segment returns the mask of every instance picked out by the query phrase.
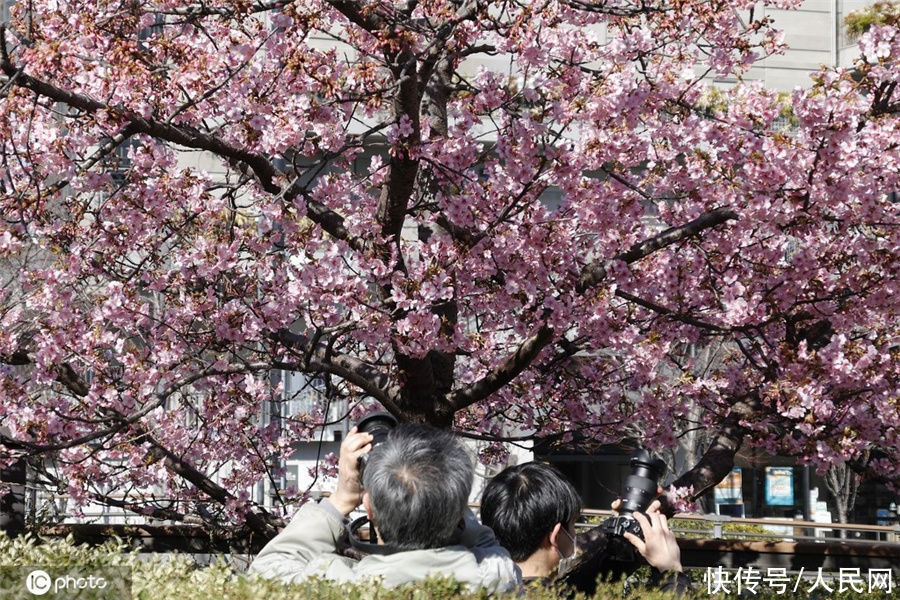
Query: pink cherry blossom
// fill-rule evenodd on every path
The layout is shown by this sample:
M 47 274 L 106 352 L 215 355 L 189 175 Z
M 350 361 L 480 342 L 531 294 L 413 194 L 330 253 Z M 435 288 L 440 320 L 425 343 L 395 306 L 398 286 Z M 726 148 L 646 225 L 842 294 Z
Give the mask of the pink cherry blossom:
M 2 37 L 0 119 L 0 277 L 0 468 L 28 454 L 53 460 L 42 478 L 80 503 L 111 501 L 127 491 L 129 509 L 172 519 L 201 513 L 211 527 L 240 523 L 268 535 L 285 509 L 257 506 L 249 490 L 279 473 L 279 461 L 333 418 L 354 418 L 376 403 L 406 421 L 428 422 L 492 440 L 538 438 L 598 445 L 637 437 L 655 449 L 671 448 L 697 427 L 822 467 L 845 461 L 866 476 L 896 485 L 900 455 L 897 204 L 890 194 L 900 188 L 896 71 L 900 32 L 877 26 L 860 40 L 860 57 L 852 70 L 823 68 L 787 97 L 748 82 L 712 94 L 704 73 L 740 81 L 757 60 L 783 51 L 783 36 L 752 2 L 437 2 L 417 3 L 305 0 L 288 3 L 160 0 L 133 3 L 36 0 L 15 5 Z M 676 481 L 677 497 L 688 500 L 716 481 L 707 456 Z M 287 372 L 310 384 L 308 401 L 293 403 L 276 381 Z M 502 459 L 503 448 L 489 444 L 481 453 L 486 463 Z M 284 497 L 306 499 L 308 490 L 277 490 Z M 333 474 L 333 459 L 322 460 L 317 476 Z M 763 2 L 767 7 L 794 8 L 795 0 Z

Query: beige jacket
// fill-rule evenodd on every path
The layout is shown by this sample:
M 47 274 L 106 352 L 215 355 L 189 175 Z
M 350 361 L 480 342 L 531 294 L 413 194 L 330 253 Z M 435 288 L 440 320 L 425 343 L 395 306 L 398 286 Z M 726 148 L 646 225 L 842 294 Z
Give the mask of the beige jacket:
M 465 527 L 458 545 L 435 549 L 403 551 L 385 555 L 368 555 L 358 561 L 337 554 L 338 542 L 345 530 L 345 521 L 326 499 L 322 504 L 307 503 L 297 511 L 288 526 L 265 546 L 250 566 L 249 571 L 267 578 L 296 582 L 316 575 L 337 582 L 354 582 L 378 580 L 386 587 L 394 587 L 424 579 L 430 576 L 444 576 L 452 578 L 472 589 L 485 588 L 492 592 L 513 590 L 521 583 L 521 574 L 506 550 L 500 547 L 491 529 L 481 525 L 469 510 L 465 520 Z

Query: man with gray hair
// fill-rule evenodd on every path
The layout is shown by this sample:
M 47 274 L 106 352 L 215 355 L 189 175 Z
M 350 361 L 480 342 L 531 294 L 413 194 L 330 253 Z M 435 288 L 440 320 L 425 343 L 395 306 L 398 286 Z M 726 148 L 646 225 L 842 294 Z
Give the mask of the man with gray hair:
M 250 570 L 265 577 L 293 581 L 319 576 L 339 582 L 378 580 L 387 587 L 394 587 L 438 575 L 453 578 L 472 589 L 485 588 L 491 591 L 513 590 L 520 582 L 520 574 L 506 550 L 500 547 L 491 530 L 479 524 L 467 505 L 474 473 L 472 458 L 459 440 L 447 432 L 420 425 L 401 425 L 394 429 L 373 449 L 373 436 L 353 429 L 341 445 L 337 488 L 330 497 L 318 503 L 307 503 L 301 507 L 284 530 L 266 545 L 251 565 Z M 361 503 L 378 538 L 378 545 L 368 545 L 368 553 L 357 561 L 339 553 L 348 539 L 347 518 Z M 360 482 L 360 457 L 367 454 L 365 468 Z

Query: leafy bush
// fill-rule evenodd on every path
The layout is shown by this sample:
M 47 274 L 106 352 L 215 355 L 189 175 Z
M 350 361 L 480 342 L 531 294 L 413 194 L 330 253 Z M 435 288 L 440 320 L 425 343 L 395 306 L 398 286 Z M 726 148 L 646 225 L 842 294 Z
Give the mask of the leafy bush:
M 569 600 L 567 594 L 551 587 L 536 585 L 529 586 L 522 593 L 491 596 L 485 592 L 471 593 L 464 590 L 460 584 L 446 579 L 433 579 L 417 585 L 390 590 L 371 584 L 337 585 L 318 579 L 296 584 L 285 584 L 236 573 L 223 563 L 201 568 L 185 555 L 140 555 L 116 539 L 97 547 L 75 545 L 71 539 L 37 539 L 30 537 L 11 539 L 0 532 L 0 567 L 77 567 L 81 570 L 112 568 L 129 569 L 132 581 L 132 599 L 137 600 L 295 600 L 301 599 L 330 600 L 427 600 L 435 598 L 451 598 L 455 600 L 487 600 L 491 598 L 514 600 Z M 778 595 L 772 590 L 760 589 L 753 598 L 768 600 L 791 598 L 821 598 L 881 600 L 890 597 L 881 593 L 816 595 L 807 593 Z M 701 572 L 692 573 L 697 580 L 695 593 L 682 597 L 691 600 L 703 598 L 737 598 L 737 594 L 709 596 Z M 599 588 L 594 600 L 622 600 L 623 585 L 605 584 Z M 672 594 L 638 588 L 630 592 L 629 597 L 644 600 L 661 600 L 674 598 Z M 0 592 L 22 587 L 22 582 L 10 580 L 9 569 L 0 568 Z M 27 597 L 0 593 L 1 598 Z M 80 594 L 77 598 L 94 598 Z M 579 594 L 575 600 L 585 598 Z
M 674 530 L 679 530 L 676 536 L 687 538 L 710 538 L 714 527 L 713 522 L 694 520 L 674 519 L 669 522 L 669 527 Z M 743 539 L 771 539 L 772 533 L 760 525 L 725 522 L 722 527 L 723 533 L 728 537 L 739 537 Z
M 859 37 L 873 27 L 881 25 L 889 25 L 896 26 L 900 21 L 900 2 L 892 1 L 878 1 L 869 6 L 852 12 L 847 15 L 844 20 L 848 35 L 855 37 Z
M 707 521 L 684 519 L 672 519 L 668 521 L 670 528 L 676 531 L 677 537 L 686 538 L 711 538 L 714 526 L 712 521 Z M 742 539 L 771 539 L 771 532 L 760 525 L 726 522 L 723 526 L 723 532 L 731 537 L 738 537 Z M 606 520 L 607 516 L 586 516 L 582 522 L 591 526 L 596 526 Z

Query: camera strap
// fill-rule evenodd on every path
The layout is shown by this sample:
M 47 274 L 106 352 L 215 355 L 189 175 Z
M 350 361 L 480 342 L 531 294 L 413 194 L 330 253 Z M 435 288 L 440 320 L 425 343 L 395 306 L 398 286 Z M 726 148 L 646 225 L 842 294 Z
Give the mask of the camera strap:
M 389 555 L 401 550 L 389 544 L 378 544 L 376 540 L 374 525 L 373 526 L 366 515 L 353 520 L 346 526 L 349 544 L 354 548 L 360 552 L 366 554 Z M 370 537 L 370 541 L 365 541 L 359 537 L 358 532 L 365 525 L 369 525 Z
M 375 529 L 367 516 L 361 516 L 348 523 L 345 527 L 348 535 L 348 541 L 351 547 L 362 553 L 367 554 L 389 555 L 403 550 L 391 544 L 381 544 L 377 543 L 377 538 L 375 534 Z M 452 540 L 447 545 L 452 545 L 458 543 L 465 527 L 465 523 L 463 519 L 459 524 Z M 368 524 L 369 529 L 369 533 L 370 541 L 364 541 L 359 535 L 359 530 Z

